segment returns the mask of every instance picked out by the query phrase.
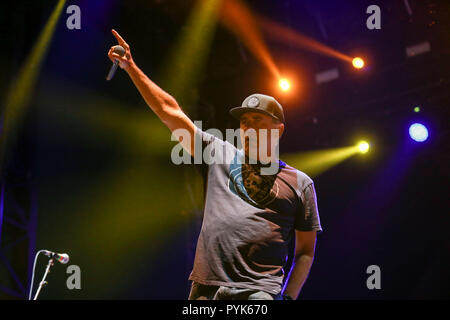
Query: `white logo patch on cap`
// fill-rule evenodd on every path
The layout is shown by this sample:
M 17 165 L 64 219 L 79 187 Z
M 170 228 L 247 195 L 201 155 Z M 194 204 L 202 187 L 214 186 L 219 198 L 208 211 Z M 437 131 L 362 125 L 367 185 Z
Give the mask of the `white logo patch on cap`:
M 259 99 L 256 97 L 251 97 L 247 103 L 248 107 L 255 107 L 259 105 Z

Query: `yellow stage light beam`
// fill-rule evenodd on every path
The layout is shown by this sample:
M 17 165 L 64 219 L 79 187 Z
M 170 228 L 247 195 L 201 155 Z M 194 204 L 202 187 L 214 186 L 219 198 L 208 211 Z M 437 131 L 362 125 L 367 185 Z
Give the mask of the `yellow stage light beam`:
M 348 147 L 331 149 L 312 151 L 310 151 L 284 155 L 282 158 L 287 164 L 296 168 L 306 173 L 311 177 L 315 177 L 319 175 L 330 168 L 335 166 L 341 162 L 355 154 L 357 151 L 355 146 Z
M 150 109 L 145 106 L 134 108 L 128 104 L 86 88 L 79 84 L 45 75 L 39 92 L 36 96 L 36 102 L 43 119 L 59 131 L 59 135 L 71 141 L 76 138 L 80 142 L 76 142 L 82 144 L 86 138 L 92 144 L 96 143 L 104 147 L 112 147 L 125 153 L 132 157 L 156 157 L 170 159 L 171 148 L 176 144 L 170 140 L 171 132 Z
M 13 137 L 9 138 L 13 131 L 20 125 L 20 121 L 24 114 L 31 98 L 36 81 L 43 61 L 46 54 L 60 16 L 65 4 L 66 0 L 59 0 L 43 30 L 41 32 L 38 39 L 32 49 L 30 54 L 21 68 L 15 81 L 11 86 L 5 102 L 4 124 L 3 131 L 0 138 L 1 143 L 0 150 L 0 166 L 2 165 L 5 154 L 7 150 L 7 145 L 14 143 L 8 139 L 13 140 Z
M 369 143 L 362 141 L 356 145 L 339 148 L 321 150 L 309 151 L 297 153 L 285 154 L 280 158 L 289 165 L 294 167 L 306 173 L 311 177 L 315 177 L 321 174 L 327 170 L 335 166 L 354 155 L 360 153 L 366 153 L 369 149 Z
M 199 80 L 204 68 L 206 59 L 209 53 L 211 43 L 215 32 L 218 14 L 221 6 L 222 0 L 197 0 L 185 26 L 169 56 L 164 69 L 165 76 L 163 77 L 162 84 L 163 88 L 173 95 L 184 108 L 188 109 L 190 105 L 196 100 L 196 91 Z
M 37 95 L 37 104 L 46 124 L 40 133 L 40 139 L 56 145 L 88 145 L 86 153 L 76 156 L 84 163 L 95 161 L 89 151 L 97 147 L 107 152 L 112 151 L 115 157 L 106 157 L 97 170 L 91 170 L 86 174 L 86 167 L 74 166 L 75 171 L 68 173 L 67 179 L 61 179 L 61 175 L 49 175 L 39 182 L 41 209 L 56 218 L 62 209 L 68 226 L 63 232 L 59 230 L 55 236 L 74 251 L 85 251 L 86 255 L 83 259 L 90 260 L 95 256 L 105 262 L 91 267 L 98 276 L 98 283 L 102 283 L 102 295 L 113 291 L 115 286 L 110 286 L 109 279 L 124 268 L 134 270 L 116 251 L 120 249 L 129 252 L 144 250 L 156 260 L 159 252 L 174 234 L 179 234 L 181 228 L 192 219 L 195 211 L 200 212 L 203 204 L 203 182 L 201 176 L 189 165 L 174 165 L 170 160 L 171 145 L 176 143 L 170 140 L 171 133 L 149 108 L 131 106 L 83 87 L 79 84 L 63 81 L 44 74 L 42 88 Z M 133 272 L 130 279 L 135 280 L 139 275 Z M 105 263 L 111 266 L 108 270 L 102 270 Z M 52 225 L 46 225 L 44 231 L 52 229 Z M 121 279 L 116 285 L 127 285 Z M 73 242 L 75 235 L 81 241 Z M 99 250 L 88 250 L 94 246 Z M 43 161 L 48 161 L 44 155 Z
M 275 79 L 279 80 L 282 78 L 279 69 L 276 65 L 266 45 L 260 32 L 258 24 L 254 16 L 246 6 L 240 0 L 226 0 L 223 5 L 223 9 L 221 12 L 221 22 L 242 41 L 253 54 L 271 73 Z

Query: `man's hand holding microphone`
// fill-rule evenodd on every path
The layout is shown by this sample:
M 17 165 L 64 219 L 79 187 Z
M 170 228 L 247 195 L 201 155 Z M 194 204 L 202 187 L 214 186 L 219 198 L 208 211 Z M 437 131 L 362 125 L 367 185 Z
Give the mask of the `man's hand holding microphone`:
M 131 67 L 129 66 L 135 65 L 131 55 L 130 47 L 120 35 L 113 28 L 112 33 L 117 40 L 119 44 L 111 47 L 108 53 L 108 56 L 113 63 L 113 65 L 110 70 L 106 79 L 111 80 L 118 66 L 126 71 Z

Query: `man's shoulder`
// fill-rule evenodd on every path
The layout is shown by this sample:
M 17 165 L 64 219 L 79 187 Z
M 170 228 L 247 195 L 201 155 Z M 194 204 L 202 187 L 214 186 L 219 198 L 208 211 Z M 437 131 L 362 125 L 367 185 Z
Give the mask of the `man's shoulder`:
M 300 190 L 302 190 L 308 186 L 309 185 L 313 183 L 313 180 L 305 173 L 300 170 L 289 165 L 280 160 L 282 168 L 282 172 L 284 172 L 288 175 L 294 178 L 296 181 Z

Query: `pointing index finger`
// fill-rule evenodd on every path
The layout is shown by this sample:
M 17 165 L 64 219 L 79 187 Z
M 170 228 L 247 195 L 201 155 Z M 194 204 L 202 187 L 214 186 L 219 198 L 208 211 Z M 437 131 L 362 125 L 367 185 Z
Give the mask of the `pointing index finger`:
M 118 34 L 118 32 L 113 29 L 112 28 L 112 32 L 115 37 L 119 43 L 121 45 L 125 47 L 127 46 L 127 44 L 123 38 Z

